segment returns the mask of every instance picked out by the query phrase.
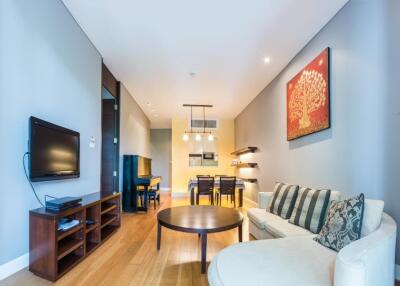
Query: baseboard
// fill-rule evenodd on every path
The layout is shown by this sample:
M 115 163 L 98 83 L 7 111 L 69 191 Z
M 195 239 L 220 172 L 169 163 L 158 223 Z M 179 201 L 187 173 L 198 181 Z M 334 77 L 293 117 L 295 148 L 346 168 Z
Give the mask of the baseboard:
M 29 265 L 29 253 L 27 253 L 10 261 L 2 265 L 0 265 L 0 281 L 8 277 L 26 267 Z
M 190 192 L 171 192 L 171 197 L 174 198 L 186 198 L 190 196 Z
M 258 205 L 258 203 L 248 198 L 244 197 L 243 196 L 243 200 L 246 204 L 248 206 L 252 208 L 256 208 Z
M 396 264 L 395 265 L 395 279 L 398 281 L 400 281 L 400 265 Z
M 160 191 L 163 192 L 170 192 L 171 190 L 171 188 L 169 187 L 160 187 Z

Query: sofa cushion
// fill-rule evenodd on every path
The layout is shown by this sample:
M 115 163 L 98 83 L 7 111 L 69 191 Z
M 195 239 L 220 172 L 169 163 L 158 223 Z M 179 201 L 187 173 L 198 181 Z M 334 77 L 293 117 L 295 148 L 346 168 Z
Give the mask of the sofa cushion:
M 296 202 L 295 207 L 289 220 L 289 222 L 307 229 L 314 233 L 319 233 L 320 230 L 324 221 L 326 211 L 330 197 L 331 190 L 320 190 L 303 187 L 302 186 L 299 190 Z
M 295 202 L 297 197 L 299 186 L 295 185 L 291 185 L 277 182 L 274 187 L 273 196 L 268 207 L 270 212 L 275 214 L 285 219 L 289 219 L 294 207 Z
M 334 250 L 339 251 L 347 245 L 361 237 L 361 229 L 364 207 L 364 195 L 361 194 L 356 197 L 347 199 L 342 201 L 332 201 L 327 218 L 318 236 L 314 239 L 323 245 Z
M 264 209 L 254 208 L 250 208 L 247 212 L 248 217 L 250 221 L 254 223 L 258 228 L 268 231 L 272 236 L 277 237 L 303 236 L 308 235 L 306 236 L 314 235 L 311 232 L 301 227 L 288 223 L 288 220 L 285 220 L 278 216 L 274 214 L 268 212 Z
M 280 237 L 282 238 L 286 237 L 299 236 L 315 236 L 315 234 L 304 228 L 295 225 L 288 222 L 288 220 L 282 220 L 272 220 L 265 222 L 265 229 L 276 237 Z
M 308 237 L 289 238 L 253 241 L 233 245 L 221 251 L 213 260 L 209 268 L 208 277 L 211 285 L 231 286 L 242 285 L 260 285 L 258 286 L 271 285 L 277 286 L 286 285 L 333 285 L 333 280 L 335 260 L 337 253 L 320 245 Z
M 384 202 L 380 200 L 377 200 L 365 199 L 364 206 L 364 212 L 361 229 L 361 237 L 364 237 L 373 232 L 378 228 L 381 222 L 384 206 Z
M 267 221 L 280 220 L 284 221 L 282 218 L 276 215 L 266 211 L 265 209 L 255 208 L 251 208 L 247 210 L 247 215 L 250 221 L 252 221 L 257 227 L 261 229 L 265 229 L 265 222 Z

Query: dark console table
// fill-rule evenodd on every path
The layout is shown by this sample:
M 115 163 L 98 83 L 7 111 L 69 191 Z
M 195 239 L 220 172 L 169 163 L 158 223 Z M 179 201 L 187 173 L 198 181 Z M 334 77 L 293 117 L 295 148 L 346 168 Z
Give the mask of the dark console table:
M 107 196 L 101 196 L 100 193 L 93 193 L 82 197 L 82 204 L 78 206 L 59 212 L 50 212 L 43 208 L 36 209 L 30 211 L 29 224 L 29 234 L 30 238 L 29 243 L 30 250 L 29 255 L 29 270 L 35 274 L 50 281 L 56 281 L 97 248 L 119 228 L 121 223 L 120 216 L 121 211 L 120 204 L 120 193 Z M 79 220 L 80 224 L 64 231 L 58 231 L 58 221 L 62 218 L 70 218 Z M 87 219 L 95 223 L 90 224 L 86 223 Z

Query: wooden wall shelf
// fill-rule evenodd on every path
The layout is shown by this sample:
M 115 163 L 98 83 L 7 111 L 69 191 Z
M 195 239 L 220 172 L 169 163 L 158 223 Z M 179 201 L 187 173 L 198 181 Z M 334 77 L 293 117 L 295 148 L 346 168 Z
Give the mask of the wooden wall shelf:
M 121 209 L 120 204 L 120 193 L 103 197 L 98 193 L 82 196 L 82 205 L 59 212 L 50 212 L 43 208 L 31 210 L 29 219 L 30 223 L 29 230 L 30 241 L 29 266 L 29 270 L 35 274 L 41 277 L 54 282 L 85 258 L 99 246 L 119 228 L 121 223 L 120 216 Z M 57 231 L 58 221 L 62 218 L 72 218 L 80 221 L 80 224 L 66 231 Z M 93 224 L 87 223 L 87 220 L 94 222 Z
M 258 166 L 258 164 L 256 163 L 238 163 L 237 165 L 233 165 L 231 166 L 236 166 L 238 168 L 254 168 Z
M 239 178 L 242 180 L 246 182 L 252 183 L 256 183 L 258 181 L 257 178 Z
M 250 147 L 245 147 L 235 151 L 230 154 L 233 155 L 241 155 L 247 153 L 253 153 L 258 149 L 257 147 L 253 147 L 249 146 Z

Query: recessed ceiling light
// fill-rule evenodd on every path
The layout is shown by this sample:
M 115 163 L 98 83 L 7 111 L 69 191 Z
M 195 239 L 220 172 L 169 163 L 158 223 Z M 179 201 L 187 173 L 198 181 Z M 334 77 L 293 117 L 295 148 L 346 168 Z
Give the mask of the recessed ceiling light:
M 265 57 L 264 60 L 264 62 L 268 64 L 268 62 L 269 64 L 271 60 L 270 57 Z

